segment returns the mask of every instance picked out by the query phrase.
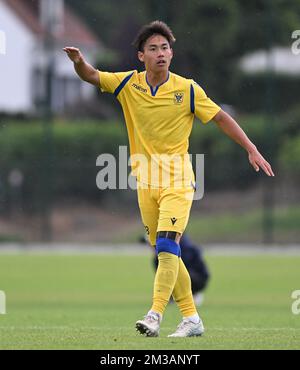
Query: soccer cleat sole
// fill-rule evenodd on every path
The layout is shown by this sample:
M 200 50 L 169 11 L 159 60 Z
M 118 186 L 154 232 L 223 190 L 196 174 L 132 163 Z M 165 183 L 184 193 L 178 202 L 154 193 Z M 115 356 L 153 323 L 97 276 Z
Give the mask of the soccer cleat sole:
M 140 322 L 137 322 L 136 325 L 136 330 L 141 334 L 148 337 L 158 337 L 159 333 L 155 332 L 151 330 L 144 324 Z
M 169 338 L 181 338 L 196 337 L 200 337 L 204 334 L 191 334 L 193 335 L 183 336 L 178 336 L 168 335 Z

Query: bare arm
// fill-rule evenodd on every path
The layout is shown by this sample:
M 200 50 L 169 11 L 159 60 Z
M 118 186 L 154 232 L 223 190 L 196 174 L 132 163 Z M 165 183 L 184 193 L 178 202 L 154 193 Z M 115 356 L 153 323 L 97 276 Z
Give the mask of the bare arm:
M 74 64 L 74 68 L 76 72 L 81 79 L 90 83 L 96 86 L 100 86 L 100 82 L 99 73 L 95 68 L 86 62 L 82 54 L 78 48 L 72 47 L 66 47 L 62 49 L 67 53 L 67 54 L 70 59 Z
M 254 144 L 250 140 L 242 129 L 238 124 L 232 117 L 222 110 L 220 110 L 213 119 L 221 130 L 232 139 L 244 148 L 248 153 L 248 157 L 249 161 L 256 171 L 259 171 L 259 167 L 269 176 L 274 176 L 271 166 L 264 158 L 259 152 Z

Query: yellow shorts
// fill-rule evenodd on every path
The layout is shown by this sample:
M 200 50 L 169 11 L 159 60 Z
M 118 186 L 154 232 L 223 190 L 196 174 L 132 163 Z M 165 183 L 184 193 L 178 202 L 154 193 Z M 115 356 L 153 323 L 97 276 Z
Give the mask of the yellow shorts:
M 190 187 L 180 188 L 142 188 L 138 186 L 137 190 L 139 206 L 143 223 L 151 245 L 154 246 L 156 243 L 156 233 L 160 231 L 174 231 L 182 234 L 184 231 L 188 222 L 190 211 L 192 204 L 195 188 L 191 185 Z

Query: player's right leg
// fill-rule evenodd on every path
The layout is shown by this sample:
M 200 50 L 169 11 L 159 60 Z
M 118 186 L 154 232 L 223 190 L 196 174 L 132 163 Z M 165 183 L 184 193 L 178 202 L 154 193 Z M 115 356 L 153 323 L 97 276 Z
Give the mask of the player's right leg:
M 146 187 L 138 187 L 138 200 L 141 216 L 150 245 L 154 248 L 156 247 L 156 233 L 158 220 L 159 210 L 157 200 L 158 188 L 157 190 Z M 158 312 L 150 310 L 144 317 L 144 318 L 136 322 L 136 330 L 143 335 L 148 336 L 154 337 L 159 335 L 160 324 L 162 319 L 162 315 Z
M 169 301 L 177 279 L 178 269 L 179 263 L 178 263 L 180 252 L 180 247 L 176 240 L 177 232 L 162 232 L 157 234 L 156 245 L 156 251 L 158 255 L 158 267 L 155 275 L 152 306 L 150 310 L 143 320 L 136 321 L 136 328 L 141 334 L 145 334 L 147 336 L 158 336 L 163 313 Z
M 201 319 L 198 314 L 193 298 L 191 286 L 191 281 L 190 276 L 181 258 L 178 258 L 178 270 L 177 277 L 172 294 L 174 299 L 182 313 L 183 319 L 175 332 L 170 336 L 180 336 L 185 337 L 190 336 L 201 335 L 204 331 L 203 325 Z M 183 233 L 187 224 L 192 203 L 192 195 L 194 190 L 192 186 L 191 187 L 181 188 L 168 188 L 163 191 L 160 200 L 160 210 L 158 226 L 158 231 L 168 229 L 181 234 Z

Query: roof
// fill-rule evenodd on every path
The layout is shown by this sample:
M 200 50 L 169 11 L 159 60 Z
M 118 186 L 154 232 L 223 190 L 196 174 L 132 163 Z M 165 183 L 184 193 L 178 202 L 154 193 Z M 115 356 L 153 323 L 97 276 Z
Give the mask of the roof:
M 78 16 L 74 14 L 70 8 L 65 5 L 64 4 L 63 26 L 61 31 L 55 35 L 56 40 L 64 43 L 65 44 L 83 45 L 89 47 L 99 45 L 100 43 L 96 36 L 82 20 Z M 40 21 L 39 10 L 40 0 L 4 0 L 4 2 L 33 33 L 41 37 L 45 34 L 45 30 Z
M 252 53 L 245 55 L 240 61 L 240 66 L 243 71 L 247 73 L 256 73 L 268 71 L 272 70 L 275 73 L 289 75 L 300 75 L 300 70 L 299 55 L 292 52 L 291 48 L 285 47 L 275 47 L 269 51 L 263 50 L 258 50 Z

